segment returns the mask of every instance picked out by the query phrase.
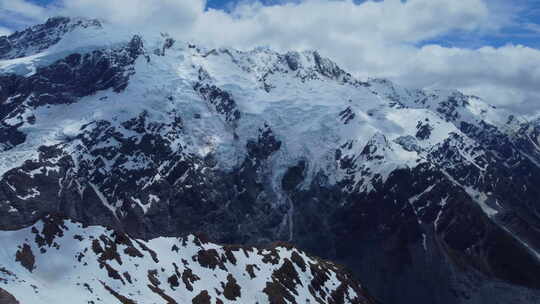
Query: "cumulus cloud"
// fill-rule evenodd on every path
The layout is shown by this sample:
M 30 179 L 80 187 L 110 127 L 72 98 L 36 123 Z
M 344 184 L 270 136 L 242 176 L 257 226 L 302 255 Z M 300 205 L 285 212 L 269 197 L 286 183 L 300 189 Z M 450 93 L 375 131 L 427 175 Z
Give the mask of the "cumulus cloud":
M 46 9 L 42 7 L 35 5 L 24 0 L 0 0 L 0 8 L 3 13 L 17 15 L 21 17 L 32 18 L 40 18 L 44 16 Z
M 397 77 L 402 84 L 414 87 L 429 85 L 435 87 L 458 88 L 464 92 L 480 96 L 494 104 L 525 114 L 540 109 L 540 92 L 538 85 L 540 78 L 540 50 L 517 45 L 507 45 L 499 48 L 487 47 L 476 49 L 446 48 L 436 45 L 427 45 L 414 52 L 413 56 L 404 64 L 404 74 Z M 414 74 L 416 77 L 406 77 L 406 74 Z
M 122 25 L 140 27 L 163 27 L 167 29 L 174 28 L 179 29 L 187 27 L 189 28 L 203 12 L 205 8 L 206 2 L 202 0 L 160 0 L 156 1 L 144 0 L 64 0 L 62 3 L 62 13 L 67 15 L 97 17 Z
M 264 5 L 257 0 L 241 1 L 225 10 L 206 9 L 206 0 L 59 0 L 46 8 L 33 5 L 24 0 L 0 0 L 0 19 L 18 19 L 11 24 L 23 23 L 32 20 L 40 21 L 47 16 L 61 14 L 75 16 L 99 17 L 116 25 L 142 29 L 157 28 L 161 31 L 167 31 L 186 39 L 210 46 L 228 46 L 244 49 L 265 45 L 282 51 L 293 49 L 316 49 L 360 77 L 386 77 L 406 86 L 425 87 L 457 88 L 483 97 L 492 103 L 524 113 L 540 109 L 539 99 L 540 95 L 540 50 L 517 45 L 509 45 L 497 48 L 487 46 L 473 49 L 444 47 L 427 41 L 442 40 L 446 37 L 482 37 L 486 34 L 494 34 L 516 24 L 516 17 L 526 6 L 527 1 L 517 0 L 516 4 L 500 0 L 395 0 L 356 2 L 349 0 L 275 0 L 273 5 Z
M 35 5 L 24 0 L 0 0 L 0 21 L 4 26 L 8 25 L 15 28 L 19 28 L 43 21 L 48 15 L 48 10 L 42 7 Z
M 6 36 L 10 34 L 11 34 L 11 30 L 9 29 L 4 27 L 0 27 L 0 36 Z

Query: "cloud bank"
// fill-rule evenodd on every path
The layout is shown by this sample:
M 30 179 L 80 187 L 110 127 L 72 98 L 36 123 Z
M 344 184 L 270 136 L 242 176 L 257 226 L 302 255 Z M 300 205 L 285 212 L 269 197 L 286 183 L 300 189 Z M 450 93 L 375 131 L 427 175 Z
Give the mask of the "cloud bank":
M 119 26 L 166 31 L 188 40 L 211 46 L 228 46 L 243 49 L 266 45 L 278 50 L 291 50 L 316 49 L 359 77 L 385 77 L 405 86 L 425 88 L 457 88 L 465 92 L 481 96 L 491 103 L 524 114 L 530 114 L 540 110 L 540 50 L 531 47 L 509 44 L 492 48 L 479 38 L 501 34 L 509 27 L 522 26 L 519 19 L 520 13 L 529 8 L 526 3 L 538 2 L 517 0 L 512 2 L 495 0 L 395 0 L 355 2 L 351 0 L 311 0 L 279 1 L 272 5 L 264 5 L 258 1 L 242 1 L 230 6 L 228 10 L 207 9 L 205 0 L 59 0 L 44 7 L 32 4 L 25 0 L 0 0 L 0 19 L 14 27 L 39 22 L 53 15 L 98 17 Z M 436 42 L 460 40 L 460 47 L 449 47 Z M 538 25 L 528 22 L 526 26 L 532 35 L 537 34 Z

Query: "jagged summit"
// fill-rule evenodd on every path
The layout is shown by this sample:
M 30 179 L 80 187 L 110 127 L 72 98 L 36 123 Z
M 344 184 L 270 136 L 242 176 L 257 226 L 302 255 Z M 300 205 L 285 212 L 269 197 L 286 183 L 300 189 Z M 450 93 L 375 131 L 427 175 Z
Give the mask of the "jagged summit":
M 345 263 L 385 303 L 417 302 L 422 303 L 529 303 L 538 299 L 540 264 L 540 202 L 540 142 L 538 125 L 493 106 L 478 98 L 452 90 L 410 90 L 384 79 L 361 81 L 315 51 L 278 53 L 266 47 L 243 52 L 229 48 L 207 48 L 178 40 L 167 34 L 130 31 L 102 25 L 74 28 L 48 47 L 20 44 L 16 52 L 0 61 L 0 229 L 21 230 L 49 212 L 59 212 L 84 224 L 113 227 L 137 238 L 173 237 L 201 230 L 217 241 L 225 243 L 263 244 L 279 240 L 288 240 L 318 255 Z M 73 22 L 58 20 L 59 29 Z
M 0 60 L 13 59 L 24 57 L 36 54 L 56 44 L 62 39 L 64 35 L 78 28 L 89 28 L 87 27 L 101 28 L 102 25 L 100 21 L 93 19 L 77 18 L 59 17 L 55 17 L 47 20 L 44 24 L 40 24 L 21 31 L 18 31 L 8 36 L 4 36 L 0 37 Z

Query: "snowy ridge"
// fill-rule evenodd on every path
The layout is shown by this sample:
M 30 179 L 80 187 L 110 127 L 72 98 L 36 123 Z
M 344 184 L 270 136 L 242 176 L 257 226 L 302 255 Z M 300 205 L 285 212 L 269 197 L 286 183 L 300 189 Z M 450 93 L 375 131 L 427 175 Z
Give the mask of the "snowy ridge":
M 99 118 L 110 121 L 121 111 L 132 117 L 149 110 L 160 116 L 167 116 L 167 110 L 175 110 L 189 119 L 190 113 L 203 117 L 213 116 L 216 112 L 232 110 L 223 107 L 219 110 L 197 108 L 186 104 L 201 97 L 193 95 L 192 86 L 201 85 L 201 70 L 215 88 L 230 97 L 235 113 L 222 113 L 225 121 L 237 120 L 233 131 L 217 126 L 203 131 L 208 144 L 197 144 L 199 155 L 211 151 L 220 157 L 218 164 L 231 168 L 239 165 L 235 160 L 241 160 L 243 152 L 219 143 L 229 141 L 231 133 L 239 137 L 236 141 L 245 142 L 254 135 L 252 131 L 258 129 L 261 121 L 268 123 L 276 133 L 284 138 L 284 153 L 287 159 L 278 160 L 278 166 L 288 166 L 302 158 L 313 159 L 317 166 L 310 167 L 306 183 L 310 183 L 310 177 L 322 170 L 331 172 L 337 169 L 333 160 L 335 147 L 351 141 L 357 142 L 357 152 L 361 151 L 374 134 L 381 133 L 386 136 L 393 151 L 392 158 L 386 161 L 387 168 L 375 173 L 384 176 L 397 167 L 414 166 L 422 156 L 419 151 L 404 151 L 400 145 L 393 143 L 396 139 L 415 135 L 418 122 L 431 119 L 434 130 L 433 135 L 420 143 L 424 151 L 448 139 L 453 132 L 461 135 L 458 124 L 461 120 L 476 122 L 482 119 L 489 123 L 496 116 L 498 124 L 505 117 L 476 98 L 459 95 L 464 105 L 449 104 L 448 99 L 453 100 L 456 93 L 409 91 L 384 80 L 358 81 L 329 60 L 320 56 L 317 52 L 309 52 L 280 54 L 264 48 L 243 52 L 228 49 L 208 50 L 177 42 L 164 51 L 164 56 L 154 55 L 148 64 L 142 57 L 134 68 L 137 72 L 131 80 L 132 85 L 121 95 L 111 95 L 104 92 L 90 97 L 64 114 L 73 121 L 94 120 L 98 117 L 76 117 L 90 114 L 88 103 L 99 103 L 100 99 L 107 98 L 108 114 Z M 100 44 L 109 48 L 116 37 L 123 37 L 128 33 L 117 33 L 108 29 L 102 30 L 92 39 L 95 46 L 89 49 L 88 39 L 82 39 L 83 45 L 79 46 L 67 37 L 44 54 L 69 47 L 72 52 L 82 47 L 88 51 Z M 164 37 L 145 37 L 146 53 L 151 54 L 153 49 L 164 43 Z M 33 59 L 4 67 L 2 71 L 18 70 L 20 65 L 25 65 L 27 69 L 36 70 L 27 66 L 35 64 Z M 40 117 L 39 113 L 33 113 L 37 120 L 36 130 L 42 121 L 47 124 L 48 117 Z M 350 119 L 339 118 L 342 111 L 350 111 Z M 140 99 L 136 104 L 125 102 L 135 98 Z M 153 96 L 148 101 L 135 96 Z M 167 105 L 166 99 L 172 97 L 176 101 Z M 19 149 L 13 149 L 9 154 L 16 155 Z M 151 75 L 161 75 L 157 79 Z M 87 30 L 81 33 L 93 33 Z
M 49 216 L 32 226 L 18 231 L 0 232 L 0 241 L 12 246 L 0 248 L 0 288 L 6 291 L 22 303 L 49 303 L 68 298 L 78 303 L 247 303 L 373 303 L 360 285 L 338 266 L 311 256 L 286 244 L 263 248 L 216 245 L 192 234 L 183 238 L 161 238 L 145 241 L 130 238 L 126 235 L 99 227 L 84 227 L 80 224 L 54 216 Z

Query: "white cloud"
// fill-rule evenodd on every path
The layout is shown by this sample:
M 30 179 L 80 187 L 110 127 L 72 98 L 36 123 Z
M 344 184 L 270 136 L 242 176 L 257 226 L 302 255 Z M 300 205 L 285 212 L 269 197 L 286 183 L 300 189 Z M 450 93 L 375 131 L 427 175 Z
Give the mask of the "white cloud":
M 48 15 L 48 10 L 39 6 L 30 3 L 24 0 L 0 0 L 0 24 L 4 25 L 8 24 L 17 28 L 23 27 L 31 25 L 35 23 L 44 21 Z
M 156 1 L 144 0 L 63 0 L 63 13 L 68 15 L 96 17 L 105 19 L 115 23 L 130 26 L 177 28 L 181 28 L 192 25 L 195 21 L 203 13 L 206 3 L 204 0 L 160 0 Z
M 257 2 L 237 6 L 230 15 L 220 11 L 212 10 L 202 15 L 197 24 L 198 33 L 215 35 L 219 40 L 219 31 L 224 25 L 239 43 L 251 43 L 258 41 L 278 42 L 284 44 L 292 44 L 298 41 L 307 40 L 310 44 L 314 42 L 318 44 L 333 42 L 332 38 L 339 39 L 396 43 L 403 42 L 412 43 L 457 30 L 481 30 L 494 26 L 489 21 L 489 11 L 487 5 L 481 0 L 456 1 L 436 0 L 411 0 L 404 2 L 397 0 L 389 0 L 382 2 L 365 2 L 357 5 L 350 0 L 342 1 L 307 0 L 302 2 L 270 6 L 264 6 Z
M 4 27 L 0 27 L 0 36 L 6 36 L 10 34 L 11 34 L 12 31 L 9 29 Z
M 509 45 L 498 48 L 488 47 L 472 50 L 456 48 L 445 48 L 435 45 L 429 45 L 417 50 L 414 54 L 403 66 L 403 72 L 395 78 L 403 84 L 416 87 L 428 85 L 442 87 L 458 88 L 464 92 L 481 96 L 496 105 L 502 106 L 526 114 L 540 110 L 540 89 L 538 85 L 540 81 L 540 50 L 517 45 Z M 407 75 L 414 75 L 414 77 L 407 77 Z
M 27 18 L 32 18 L 39 19 L 43 18 L 46 14 L 46 9 L 23 0 L 0 0 L 0 11 L 16 15 Z
M 532 23 L 526 23 L 524 26 L 526 29 L 532 32 L 539 34 L 540 32 L 540 24 Z
M 493 103 L 523 112 L 539 109 L 540 83 L 540 51 L 531 48 L 510 45 L 499 48 L 484 47 L 477 49 L 448 48 L 437 45 L 417 46 L 420 42 L 452 35 L 470 35 L 480 37 L 486 33 L 495 33 L 509 25 L 515 25 L 517 15 L 524 6 L 523 1 L 513 6 L 502 0 L 388 0 L 381 2 L 369 1 L 357 4 L 350 0 L 315 0 L 275 1 L 276 5 L 266 6 L 257 1 L 243 2 L 226 10 L 205 10 L 206 0 L 58 0 L 55 6 L 40 8 L 21 0 L 0 0 L 0 18 L 11 17 L 41 21 L 44 16 L 61 14 L 102 18 L 119 25 L 142 29 L 153 28 L 174 33 L 184 38 L 211 46 L 229 46 L 243 49 L 264 45 L 280 50 L 299 49 L 316 49 L 361 77 L 387 77 L 407 86 L 459 88 L 486 98 Z

